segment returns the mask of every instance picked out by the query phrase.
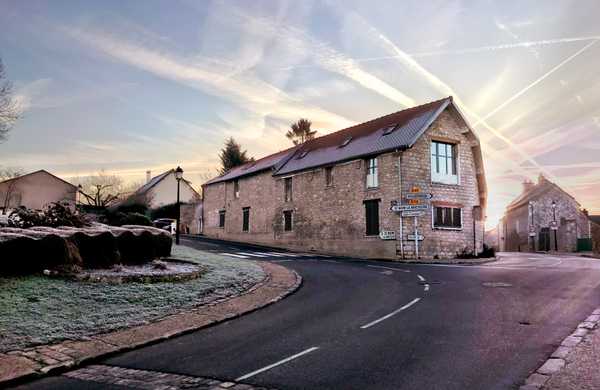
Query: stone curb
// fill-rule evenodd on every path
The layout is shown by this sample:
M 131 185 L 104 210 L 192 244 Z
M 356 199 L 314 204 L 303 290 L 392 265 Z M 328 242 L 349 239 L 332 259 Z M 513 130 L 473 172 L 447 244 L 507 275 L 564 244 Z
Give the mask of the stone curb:
M 387 259 L 376 259 L 379 261 L 387 261 L 392 263 L 411 264 L 419 264 L 452 265 L 478 265 L 490 263 L 497 261 L 498 259 L 496 256 L 491 258 L 469 259 L 458 259 L 436 260 L 409 260 L 393 259 L 395 260 Z M 371 259 L 367 259 L 368 262 Z
M 526 379 L 525 384 L 519 387 L 519 390 L 535 390 L 543 388 L 547 381 L 567 364 L 567 357 L 574 349 L 578 344 L 584 340 L 590 330 L 595 329 L 600 323 L 600 308 L 598 308 L 582 322 L 578 326 L 574 332 L 563 340 L 561 344 L 539 368 Z
M 170 315 L 154 322 L 89 337 L 84 340 L 66 341 L 57 344 L 40 346 L 0 354 L 0 387 L 22 382 L 52 373 L 57 373 L 121 352 L 152 344 L 247 314 L 281 300 L 296 291 L 302 284 L 302 277 L 294 271 L 277 264 L 266 262 L 256 262 L 265 270 L 266 278 L 241 294 L 221 299 L 185 312 Z

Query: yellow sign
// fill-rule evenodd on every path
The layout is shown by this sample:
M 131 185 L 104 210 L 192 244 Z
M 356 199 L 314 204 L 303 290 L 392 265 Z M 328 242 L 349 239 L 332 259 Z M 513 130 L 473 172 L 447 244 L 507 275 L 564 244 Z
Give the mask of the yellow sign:
M 421 191 L 420 187 L 414 186 L 413 186 L 410 191 L 412 193 L 417 193 L 421 192 Z
M 421 200 L 419 199 L 408 199 L 408 204 L 412 205 L 416 205 L 421 204 Z

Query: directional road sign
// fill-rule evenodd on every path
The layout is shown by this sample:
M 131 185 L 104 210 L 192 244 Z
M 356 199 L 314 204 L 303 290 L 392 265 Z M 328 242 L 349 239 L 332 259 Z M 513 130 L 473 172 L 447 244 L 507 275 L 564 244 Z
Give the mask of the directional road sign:
M 394 205 L 391 207 L 391 211 L 398 212 L 409 211 L 426 210 L 430 207 L 429 206 L 425 204 L 422 204 L 418 205 Z
M 406 193 L 405 196 L 406 199 L 431 199 L 433 198 L 433 194 L 429 193 L 423 193 L 419 192 L 415 193 L 409 192 L 411 193 Z

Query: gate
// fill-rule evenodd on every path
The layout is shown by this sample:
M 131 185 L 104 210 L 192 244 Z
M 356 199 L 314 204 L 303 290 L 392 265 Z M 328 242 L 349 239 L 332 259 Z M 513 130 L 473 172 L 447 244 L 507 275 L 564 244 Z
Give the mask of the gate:
M 577 251 L 579 252 L 583 252 L 592 251 L 592 247 L 593 247 L 591 238 L 579 238 L 577 241 Z
M 539 233 L 539 251 L 549 251 L 550 249 L 550 229 L 548 228 L 541 228 L 540 232 Z

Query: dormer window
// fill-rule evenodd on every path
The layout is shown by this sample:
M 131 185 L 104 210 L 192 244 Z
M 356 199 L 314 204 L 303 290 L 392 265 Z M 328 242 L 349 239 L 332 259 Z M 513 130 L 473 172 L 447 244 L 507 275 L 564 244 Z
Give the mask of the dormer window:
M 343 141 L 343 142 L 339 147 L 341 148 L 346 146 L 351 142 L 352 138 L 351 136 L 347 138 Z
M 297 158 L 297 159 L 301 159 L 305 157 L 309 152 L 310 151 L 303 151 Z
M 396 123 L 395 125 L 391 125 L 385 128 L 384 128 L 382 136 L 383 135 L 388 135 L 392 133 L 398 126 Z

